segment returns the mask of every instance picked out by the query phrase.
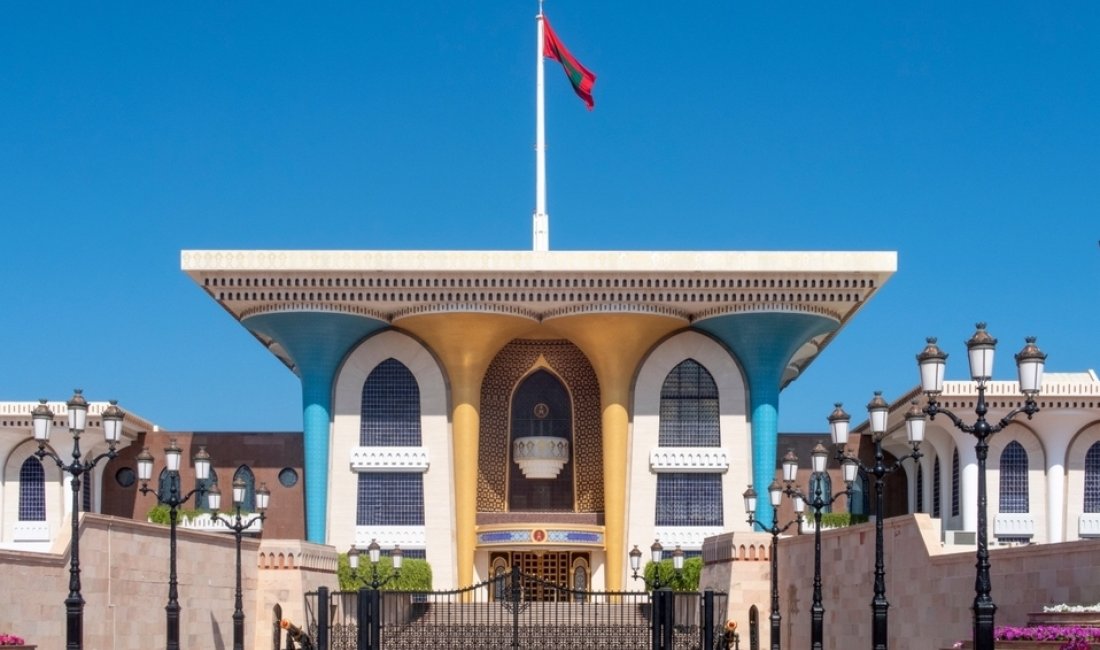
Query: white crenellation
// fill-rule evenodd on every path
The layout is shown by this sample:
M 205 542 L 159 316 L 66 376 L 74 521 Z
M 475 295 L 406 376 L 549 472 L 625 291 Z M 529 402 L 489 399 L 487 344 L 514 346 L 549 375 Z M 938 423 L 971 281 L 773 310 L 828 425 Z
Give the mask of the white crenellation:
M 358 447 L 352 448 L 350 462 L 351 470 L 355 472 L 427 472 L 430 466 L 428 447 Z
M 728 450 L 723 447 L 655 447 L 650 450 L 650 469 L 654 472 L 726 472 L 729 468 L 729 457 Z
M 1023 537 L 1030 537 L 1035 535 L 1035 518 L 1029 513 L 999 513 L 995 515 L 994 528 L 994 536 Z
M 674 548 L 678 546 L 683 550 L 702 550 L 704 538 L 720 535 L 725 532 L 721 526 L 669 527 L 660 526 L 654 529 L 655 537 L 661 544 L 667 557 Z
M 391 549 L 395 546 L 399 546 L 403 549 L 426 549 L 427 543 L 426 526 L 355 526 L 354 545 L 360 549 L 366 549 L 373 539 L 384 549 Z

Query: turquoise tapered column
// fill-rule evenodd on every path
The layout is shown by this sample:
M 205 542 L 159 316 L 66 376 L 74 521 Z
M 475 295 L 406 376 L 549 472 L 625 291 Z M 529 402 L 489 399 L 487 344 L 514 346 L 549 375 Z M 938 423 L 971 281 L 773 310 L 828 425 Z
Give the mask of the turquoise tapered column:
M 339 366 L 353 346 L 370 334 L 388 326 L 386 322 L 362 316 L 327 312 L 284 312 L 258 315 L 241 321 L 247 328 L 275 340 L 293 361 L 302 384 L 304 473 L 304 494 L 307 541 L 326 544 L 330 446 L 330 424 L 332 420 L 332 386 Z
M 707 332 L 723 342 L 736 356 L 746 376 L 749 389 L 749 404 L 752 427 L 752 466 L 753 486 L 763 498 L 759 499 L 756 519 L 766 526 L 772 525 L 772 510 L 766 495 L 768 486 L 776 477 L 779 395 L 784 371 L 800 347 L 815 337 L 834 330 L 840 325 L 836 320 L 813 314 L 777 312 L 755 312 L 722 315 L 697 321 L 692 326 Z

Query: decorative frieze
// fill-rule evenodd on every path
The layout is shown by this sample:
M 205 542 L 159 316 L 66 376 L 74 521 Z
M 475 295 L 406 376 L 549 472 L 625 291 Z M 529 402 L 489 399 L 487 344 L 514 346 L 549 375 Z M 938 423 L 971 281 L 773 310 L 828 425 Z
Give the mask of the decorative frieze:
M 703 542 L 707 537 L 719 536 L 723 531 L 722 526 L 682 526 L 678 527 L 668 526 L 657 526 L 654 534 L 667 553 L 677 546 L 684 550 L 702 550 Z
M 1035 533 L 1035 518 L 1029 513 L 999 513 L 995 515 L 994 528 L 994 535 L 998 537 L 1032 537 Z
M 354 543 L 357 548 L 366 549 L 372 541 L 376 540 L 383 549 L 389 549 L 399 545 L 403 550 L 412 549 L 426 549 L 426 526 L 356 526 Z
M 429 468 L 429 455 L 427 447 L 356 447 L 351 449 L 350 460 L 351 470 L 355 472 L 427 472 Z
M 652 449 L 650 453 L 650 467 L 653 472 L 676 472 L 681 473 L 688 472 L 725 473 L 729 468 L 729 458 L 727 450 L 722 447 L 658 447 Z

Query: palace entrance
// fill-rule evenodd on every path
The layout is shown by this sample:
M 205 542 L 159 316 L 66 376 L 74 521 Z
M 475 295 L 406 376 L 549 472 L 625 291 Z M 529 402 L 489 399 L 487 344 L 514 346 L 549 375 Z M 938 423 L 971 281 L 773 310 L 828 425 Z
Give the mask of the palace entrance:
M 503 600 L 504 581 L 515 565 L 522 574 L 538 579 L 528 585 L 524 600 L 535 602 L 566 602 L 570 600 L 584 601 L 583 592 L 590 591 L 590 553 L 570 551 L 500 551 L 491 553 L 490 559 L 492 574 L 499 586 L 492 593 L 493 600 Z

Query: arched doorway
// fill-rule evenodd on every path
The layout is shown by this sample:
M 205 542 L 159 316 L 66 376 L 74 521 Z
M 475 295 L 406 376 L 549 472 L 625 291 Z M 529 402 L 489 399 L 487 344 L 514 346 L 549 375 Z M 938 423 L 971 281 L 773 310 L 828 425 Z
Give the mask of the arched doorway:
M 574 508 L 573 469 L 573 420 L 571 399 L 564 385 L 552 373 L 540 369 L 531 374 L 520 383 L 513 396 L 511 411 L 509 440 L 511 444 L 512 461 L 509 465 L 509 484 L 508 507 L 510 512 L 572 512 Z M 550 470 L 537 473 L 530 471 L 523 464 L 528 455 L 533 462 L 550 463 Z M 555 469 L 553 465 L 555 456 L 561 464 L 553 477 L 547 477 Z M 527 444 L 534 450 L 526 455 L 521 450 Z M 550 457 L 549 462 L 535 457 Z

